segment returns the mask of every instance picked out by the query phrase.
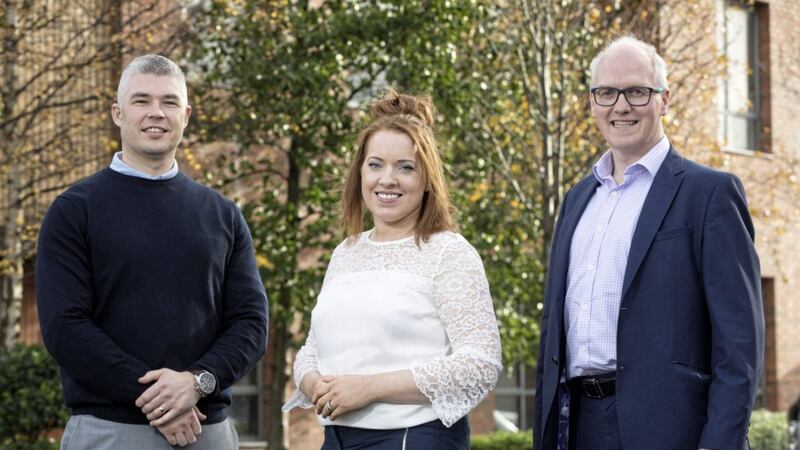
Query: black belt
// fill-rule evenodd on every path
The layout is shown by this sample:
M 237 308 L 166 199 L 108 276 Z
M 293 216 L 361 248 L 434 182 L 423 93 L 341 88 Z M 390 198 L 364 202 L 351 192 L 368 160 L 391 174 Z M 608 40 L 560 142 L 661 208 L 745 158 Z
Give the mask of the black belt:
M 568 384 L 572 388 L 573 392 L 577 390 L 585 397 L 591 399 L 600 399 L 615 395 L 616 389 L 616 379 L 615 372 L 593 376 L 586 376 L 576 377 L 568 380 Z

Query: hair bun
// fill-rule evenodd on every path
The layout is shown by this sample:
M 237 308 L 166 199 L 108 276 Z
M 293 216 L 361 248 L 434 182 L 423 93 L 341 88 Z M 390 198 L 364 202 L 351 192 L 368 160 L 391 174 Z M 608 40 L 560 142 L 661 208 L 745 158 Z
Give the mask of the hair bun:
M 429 95 L 416 96 L 401 94 L 390 87 L 385 95 L 371 104 L 370 111 L 373 120 L 377 120 L 383 117 L 402 115 L 407 115 L 415 117 L 428 127 L 433 128 L 435 113 L 435 108 L 432 100 Z

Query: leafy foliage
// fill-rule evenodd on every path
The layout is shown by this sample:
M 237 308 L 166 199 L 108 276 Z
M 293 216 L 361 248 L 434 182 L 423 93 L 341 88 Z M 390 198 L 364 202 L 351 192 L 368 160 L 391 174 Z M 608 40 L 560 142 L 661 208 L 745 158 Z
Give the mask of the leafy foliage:
M 32 448 L 41 449 L 50 448 L 51 442 L 43 436 L 47 431 L 64 426 L 69 415 L 64 404 L 62 389 L 59 377 L 59 367 L 42 346 L 17 345 L 8 350 L 0 350 L 0 383 L 3 387 L 0 397 L 0 448 Z
M 471 437 L 471 448 L 474 450 L 528 450 L 532 448 L 533 444 L 533 436 L 531 432 L 519 432 L 515 433 L 502 431 L 490 434 Z
M 4 443 L 2 448 L 5 450 L 58 450 L 60 447 L 60 443 L 54 439 L 48 438 L 43 438 L 35 442 L 12 442 Z
M 788 448 L 788 438 L 789 438 L 787 417 L 783 412 L 773 412 L 761 409 L 753 412 L 748 435 L 749 442 L 752 450 L 784 450 Z

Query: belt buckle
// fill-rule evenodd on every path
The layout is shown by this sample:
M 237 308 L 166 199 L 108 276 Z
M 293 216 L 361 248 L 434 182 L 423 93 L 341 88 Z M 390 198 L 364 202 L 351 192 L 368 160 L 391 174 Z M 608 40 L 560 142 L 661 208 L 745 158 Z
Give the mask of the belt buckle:
M 592 378 L 590 385 L 594 387 L 596 393 L 592 393 L 587 387 L 588 383 L 582 383 L 584 394 L 590 399 L 601 399 L 605 397 L 605 395 L 601 387 L 600 382 L 598 378 Z

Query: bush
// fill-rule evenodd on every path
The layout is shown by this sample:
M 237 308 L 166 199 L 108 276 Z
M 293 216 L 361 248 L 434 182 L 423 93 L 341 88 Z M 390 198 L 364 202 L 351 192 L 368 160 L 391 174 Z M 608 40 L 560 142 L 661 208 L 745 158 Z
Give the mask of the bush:
M 532 435 L 531 431 L 514 433 L 501 431 L 485 435 L 474 436 L 471 440 L 471 450 L 530 450 L 533 444 L 532 439 Z
M 788 447 L 788 421 L 785 413 L 768 411 L 763 409 L 754 411 L 752 415 L 749 431 L 749 439 L 751 450 L 786 450 Z
M 44 436 L 50 430 L 63 427 L 68 419 L 69 414 L 64 404 L 62 388 L 60 382 L 58 365 L 42 346 L 28 346 L 18 345 L 8 350 L 0 350 L 0 386 L 4 386 L 0 393 L 0 449 L 20 449 L 42 450 L 56 448 L 58 444 Z
M 34 442 L 3 442 L 2 447 L 3 450 L 59 450 L 60 446 L 59 442 L 53 439 L 43 437 Z

